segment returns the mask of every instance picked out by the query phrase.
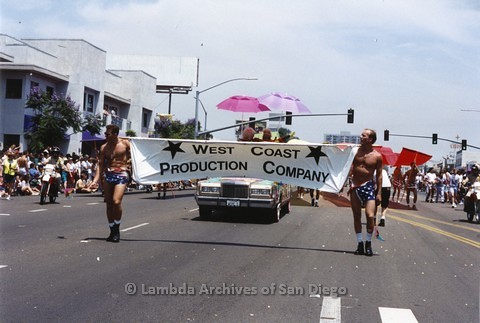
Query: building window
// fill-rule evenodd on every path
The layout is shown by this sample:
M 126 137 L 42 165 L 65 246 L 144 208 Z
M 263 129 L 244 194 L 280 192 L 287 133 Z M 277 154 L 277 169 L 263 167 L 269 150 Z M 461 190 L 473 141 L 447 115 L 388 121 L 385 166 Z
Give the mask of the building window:
M 93 113 L 94 111 L 93 107 L 94 105 L 94 96 L 91 94 L 85 93 L 84 98 L 84 106 L 83 110 L 87 112 Z
M 30 89 L 32 90 L 36 88 L 38 89 L 39 87 L 39 83 L 34 81 L 31 81 L 30 84 Z
M 142 122 L 142 126 L 145 128 L 148 128 L 149 118 L 149 113 L 144 111 L 143 114 Z
M 54 92 L 54 88 L 49 86 L 47 86 L 46 89 L 46 93 L 50 96 L 52 96 Z
M 19 147 L 20 145 L 20 135 L 10 134 L 4 134 L 4 145 L 5 147 L 9 147 L 13 145 L 16 147 Z
M 22 79 L 7 79 L 6 82 L 6 87 L 5 98 L 8 99 L 21 99 L 22 97 L 22 88 L 23 84 Z

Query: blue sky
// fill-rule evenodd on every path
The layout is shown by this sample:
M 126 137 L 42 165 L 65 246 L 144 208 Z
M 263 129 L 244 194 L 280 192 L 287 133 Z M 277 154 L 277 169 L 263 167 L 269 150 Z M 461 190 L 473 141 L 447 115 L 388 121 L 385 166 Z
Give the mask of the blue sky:
M 222 0 L 95 1 L 27 0 L 19 1 L 0 0 L 1 32 L 17 38 L 81 38 L 113 54 L 131 54 L 200 57 L 199 91 L 226 80 L 239 77 L 258 77 L 257 81 L 232 82 L 203 93 L 201 98 L 208 111 L 208 128 L 213 130 L 232 123 L 242 115 L 216 109 L 215 105 L 230 96 L 239 94 L 258 96 L 277 91 L 297 96 L 315 113 L 345 113 L 349 107 L 355 108 L 355 124 L 346 124 L 346 117 L 296 118 L 291 127 L 302 140 L 322 142 L 324 133 L 347 131 L 358 135 L 365 127 L 376 129 L 379 134 L 378 144 L 384 144 L 398 151 L 403 147 L 420 150 L 433 155 L 437 161 L 451 152 L 450 142 L 441 141 L 434 147 L 428 139 L 392 137 L 388 143 L 383 142 L 383 129 L 389 129 L 391 133 L 429 136 L 433 133 L 450 140 L 467 139 L 470 144 L 480 147 L 480 112 L 466 112 L 461 109 L 480 111 L 480 0 L 368 0 L 303 0 L 294 2 L 285 0 Z M 177 119 L 184 121 L 194 116 L 194 92 L 186 96 L 173 96 L 172 111 Z M 167 113 L 169 101 L 159 94 L 158 102 L 161 112 Z M 217 133 L 218 138 L 233 139 L 232 130 Z M 266 114 L 257 114 L 256 118 L 264 118 Z

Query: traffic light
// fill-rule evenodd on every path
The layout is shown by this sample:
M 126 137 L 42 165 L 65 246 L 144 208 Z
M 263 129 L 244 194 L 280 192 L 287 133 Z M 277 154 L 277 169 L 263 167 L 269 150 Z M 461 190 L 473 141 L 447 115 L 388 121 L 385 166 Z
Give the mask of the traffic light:
M 291 125 L 292 123 L 292 112 L 288 111 L 286 111 L 286 115 L 285 122 L 286 125 Z
M 462 149 L 463 150 L 467 150 L 467 140 L 463 139 L 461 143 Z
M 438 135 L 437 133 L 433 133 L 432 136 L 432 144 L 437 144 L 438 142 Z
M 384 141 L 389 141 L 389 130 L 384 130 Z
M 250 128 L 255 129 L 255 117 L 249 117 L 249 122 L 250 120 L 249 126 Z
M 352 124 L 354 123 L 354 111 L 351 107 L 349 110 L 348 108 L 347 119 L 347 123 Z

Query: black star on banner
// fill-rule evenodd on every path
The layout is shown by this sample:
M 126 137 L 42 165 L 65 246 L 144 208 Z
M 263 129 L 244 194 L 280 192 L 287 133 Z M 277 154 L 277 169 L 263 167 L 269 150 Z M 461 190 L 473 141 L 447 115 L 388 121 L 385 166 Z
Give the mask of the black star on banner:
M 310 153 L 305 157 L 314 157 L 315 160 L 318 166 L 318 164 L 321 156 L 322 157 L 328 157 L 326 154 L 321 151 L 322 146 L 313 147 L 309 146 L 307 147 L 310 149 Z
M 177 152 L 181 152 L 185 153 L 185 151 L 184 151 L 180 148 L 181 142 L 177 143 L 174 143 L 170 141 L 168 141 L 168 143 L 169 147 L 164 148 L 163 151 L 170 151 L 171 153 L 172 158 L 173 160 Z

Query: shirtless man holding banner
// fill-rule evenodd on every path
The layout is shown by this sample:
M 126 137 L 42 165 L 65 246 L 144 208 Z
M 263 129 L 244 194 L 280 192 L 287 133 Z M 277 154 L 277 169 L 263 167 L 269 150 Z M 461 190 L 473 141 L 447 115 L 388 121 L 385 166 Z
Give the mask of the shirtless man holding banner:
M 374 215 L 375 217 L 376 205 L 380 205 L 381 199 L 382 177 L 382 156 L 372 146 L 376 140 L 376 131 L 369 129 L 365 129 L 361 135 L 361 144 L 353 161 L 351 171 L 351 187 L 349 191 L 354 221 L 354 227 L 358 244 L 355 253 L 357 255 L 362 255 L 373 256 L 373 252 L 371 246 L 372 236 L 375 224 Z M 367 228 L 366 241 L 364 246 L 362 234 L 362 226 L 361 221 L 362 205 L 364 206 L 367 220 Z M 374 173 L 378 174 L 374 182 Z
M 102 183 L 106 205 L 106 209 L 107 217 L 110 229 L 110 234 L 106 241 L 113 242 L 120 242 L 120 227 L 122 215 L 122 201 L 125 190 L 129 180 L 128 165 L 130 158 L 130 144 L 129 140 L 118 137 L 119 131 L 119 126 L 113 125 L 107 125 L 105 135 L 106 139 L 106 143 L 101 146 L 96 175 L 88 187 L 93 186 L 95 187 L 101 179 Z

